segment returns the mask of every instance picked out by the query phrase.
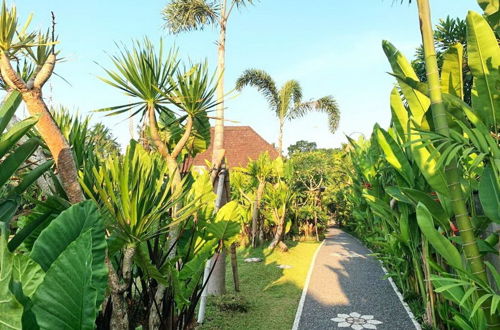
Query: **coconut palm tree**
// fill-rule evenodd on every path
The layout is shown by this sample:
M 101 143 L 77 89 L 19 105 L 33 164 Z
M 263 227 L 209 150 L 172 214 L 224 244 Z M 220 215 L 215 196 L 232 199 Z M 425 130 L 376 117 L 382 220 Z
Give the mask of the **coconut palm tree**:
M 283 148 L 283 142 L 284 126 L 286 121 L 300 117 L 312 111 L 317 111 L 327 113 L 329 118 L 329 129 L 333 134 L 337 129 L 340 117 L 339 109 L 336 100 L 331 96 L 327 96 L 311 101 L 303 102 L 302 97 L 302 90 L 300 84 L 295 80 L 290 80 L 284 83 L 282 87 L 278 90 L 275 82 L 269 74 L 262 70 L 254 69 L 248 69 L 239 77 L 236 83 L 236 89 L 241 90 L 246 86 L 252 86 L 262 93 L 268 102 L 270 107 L 275 113 L 279 120 L 278 151 L 282 156 Z
M 50 33 L 44 34 L 26 31 L 30 18 L 22 28 L 18 24 L 17 12 L 15 6 L 8 9 L 4 1 L 0 13 L 0 65 L 1 85 L 9 90 L 19 91 L 31 116 L 40 117 L 36 125 L 37 129 L 50 151 L 57 167 L 60 180 L 70 202 L 77 203 L 84 200 L 83 192 L 78 182 L 78 175 L 73 154 L 70 146 L 52 117 L 42 95 L 42 88 L 52 75 L 57 59 L 55 48 L 54 30 L 50 38 Z M 20 72 L 13 67 L 12 62 L 21 64 L 23 59 L 26 63 L 25 69 Z

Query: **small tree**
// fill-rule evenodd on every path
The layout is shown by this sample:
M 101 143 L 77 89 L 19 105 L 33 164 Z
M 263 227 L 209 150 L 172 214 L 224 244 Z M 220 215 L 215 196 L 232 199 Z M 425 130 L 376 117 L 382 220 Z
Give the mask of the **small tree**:
M 36 126 L 41 136 L 47 145 L 54 159 L 62 185 L 70 202 L 77 203 L 84 200 L 84 196 L 78 181 L 78 175 L 72 151 L 66 139 L 52 117 L 42 95 L 42 88 L 52 75 L 56 64 L 58 52 L 55 51 L 54 24 L 53 20 L 52 38 L 49 33 L 45 34 L 33 32 L 26 32 L 28 24 L 19 29 L 16 7 L 8 8 L 3 1 L 0 17 L 0 72 L 3 84 L 7 89 L 16 90 L 20 92 L 30 114 L 39 118 Z M 26 62 L 25 67 L 17 71 L 12 67 L 12 62 L 22 63 L 21 58 Z

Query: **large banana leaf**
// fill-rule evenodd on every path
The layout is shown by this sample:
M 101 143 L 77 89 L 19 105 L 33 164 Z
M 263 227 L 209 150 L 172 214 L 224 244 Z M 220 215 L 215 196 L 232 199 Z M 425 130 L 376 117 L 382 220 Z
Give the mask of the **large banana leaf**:
M 104 291 L 107 285 L 107 269 L 104 263 L 106 244 L 104 236 L 104 227 L 102 219 L 96 205 L 93 201 L 84 201 L 71 207 L 63 212 L 44 229 L 35 242 L 30 255 L 32 259 L 39 263 L 44 270 L 47 271 L 63 251 L 85 231 L 90 230 L 92 237 L 92 266 L 91 270 L 92 274 L 92 284 L 97 290 L 97 303 L 100 304 L 104 298 Z
M 403 142 L 406 142 L 408 138 L 409 128 L 409 114 L 402 101 L 398 91 L 395 87 L 391 92 L 390 99 L 390 104 L 392 115 L 392 122 L 396 130 L 400 136 L 403 140 Z
M 375 134 L 379 145 L 385 156 L 385 158 L 389 164 L 391 164 L 396 170 L 405 180 L 409 186 L 413 186 L 415 178 L 412 168 L 401 146 L 397 144 L 395 140 L 384 130 L 377 125 L 375 127 Z
M 462 73 L 463 63 L 463 47 L 461 43 L 457 43 L 449 48 L 443 55 L 443 62 L 441 72 L 441 88 L 442 92 L 456 96 L 463 100 L 463 77 Z
M 447 262 L 450 265 L 456 269 L 463 269 L 461 256 L 459 252 L 451 242 L 435 229 L 432 215 L 425 205 L 419 202 L 416 209 L 417 215 L 417 221 L 420 228 L 422 232 L 434 248 Z
M 500 192 L 499 181 L 494 172 L 491 165 L 488 165 L 484 170 L 481 177 L 479 184 L 479 196 L 482 207 L 486 216 L 496 223 L 500 223 Z
M 40 329 L 94 329 L 97 307 L 97 291 L 93 284 L 93 253 L 92 230 L 88 229 L 67 246 L 51 265 L 38 289 L 32 299 L 33 303 L 32 311 L 36 315 L 36 319 Z
M 400 87 L 408 103 L 410 110 L 415 121 L 424 128 L 428 130 L 428 125 L 425 119 L 425 114 L 428 110 L 430 105 L 430 99 L 419 91 L 412 88 L 404 84 L 400 84 Z M 383 41 L 383 49 L 387 57 L 395 75 L 405 77 L 409 77 L 415 80 L 418 80 L 417 76 L 407 59 L 388 41 Z M 399 77 L 397 81 L 400 81 Z
M 500 57 L 500 48 L 494 33 L 485 19 L 480 15 L 474 12 L 470 11 L 467 16 L 468 64 L 474 77 L 474 88 L 472 92 L 472 100 L 473 108 L 485 124 L 491 127 L 497 127 L 500 119 L 500 93 L 498 93 Z

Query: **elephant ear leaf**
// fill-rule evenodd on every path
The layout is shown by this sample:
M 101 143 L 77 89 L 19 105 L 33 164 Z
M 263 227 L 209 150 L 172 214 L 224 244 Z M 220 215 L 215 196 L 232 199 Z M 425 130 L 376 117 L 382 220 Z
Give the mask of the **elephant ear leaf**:
M 52 264 L 67 247 L 83 233 L 90 230 L 92 237 L 92 244 L 91 248 L 92 256 L 92 280 L 93 284 L 97 289 L 97 303 L 99 306 L 104 298 L 104 292 L 107 285 L 107 269 L 104 263 L 106 244 L 104 233 L 104 225 L 100 214 L 94 201 L 85 201 L 70 207 L 64 211 L 56 218 L 43 230 L 34 244 L 30 256 L 34 260 L 46 271 L 50 268 Z
M 429 241 L 434 248 L 448 263 L 450 265 L 457 269 L 463 269 L 462 262 L 460 254 L 453 244 L 435 228 L 433 220 L 432 215 L 425 205 L 421 203 L 418 203 L 416 210 L 418 224 L 422 232 Z
M 479 198 L 485 215 L 493 221 L 500 224 L 500 190 L 498 178 L 496 176 L 490 164 L 484 170 L 481 177 L 479 184 Z
M 12 277 L 13 269 L 13 261 L 12 263 L 13 255 L 8 250 L 6 241 L 4 237 L 0 237 L 0 316 L 0 329 L 21 329 L 21 322 L 23 311 L 23 307 L 21 304 L 10 291 L 9 286 Z
M 93 255 L 92 250 L 92 230 L 88 230 L 71 243 L 67 247 L 50 266 L 43 281 L 34 295 L 32 300 L 33 304 L 32 309 L 40 329 L 93 329 L 97 311 L 96 301 L 97 297 L 97 291 L 92 282 Z
M 219 240 L 223 240 L 227 243 L 237 235 L 240 231 L 240 224 L 238 220 L 240 215 L 239 206 L 236 201 L 231 201 L 223 206 L 218 212 L 216 216 L 215 221 L 208 224 L 207 229 L 213 236 Z

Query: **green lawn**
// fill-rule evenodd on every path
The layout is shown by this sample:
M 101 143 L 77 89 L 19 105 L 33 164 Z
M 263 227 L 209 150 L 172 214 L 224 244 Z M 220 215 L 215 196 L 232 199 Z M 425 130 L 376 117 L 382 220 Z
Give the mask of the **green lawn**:
M 269 251 L 262 248 L 238 250 L 238 262 L 241 292 L 235 297 L 230 263 L 228 257 L 226 279 L 228 296 L 223 299 L 210 298 L 208 303 L 205 323 L 197 329 L 226 329 L 230 330 L 247 329 L 291 329 L 311 260 L 319 242 L 288 242 L 289 251 L 285 253 L 276 250 L 269 255 Z M 233 298 L 247 306 L 247 312 L 242 312 L 231 310 L 221 310 L 220 301 L 228 300 L 228 298 Z M 261 257 L 265 261 L 258 263 L 246 263 L 242 260 L 247 257 Z M 279 269 L 277 265 L 289 265 L 293 268 L 285 269 Z

